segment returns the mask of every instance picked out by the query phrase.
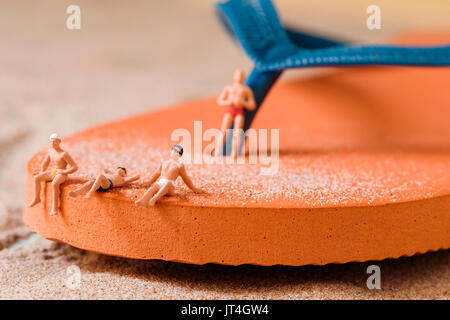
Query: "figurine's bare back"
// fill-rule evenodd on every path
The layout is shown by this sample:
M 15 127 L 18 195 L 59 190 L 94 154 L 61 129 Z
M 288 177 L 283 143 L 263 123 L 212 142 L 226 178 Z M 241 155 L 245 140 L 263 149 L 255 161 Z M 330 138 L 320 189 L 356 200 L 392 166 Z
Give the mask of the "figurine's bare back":
M 170 159 L 163 161 L 161 164 L 161 178 L 165 178 L 166 179 L 175 181 L 180 175 L 180 171 L 184 168 L 183 164 L 178 162 L 171 159 Z
M 200 189 L 195 187 L 191 179 L 187 173 L 184 164 L 178 161 L 183 152 L 182 147 L 176 144 L 172 149 L 169 159 L 161 161 L 159 168 L 152 176 L 150 180 L 150 186 L 141 198 L 134 202 L 139 205 L 145 205 L 152 206 L 162 197 L 167 194 L 169 195 L 173 195 L 175 190 L 175 180 L 179 177 L 181 177 L 185 184 L 193 191 L 197 193 L 203 192 Z

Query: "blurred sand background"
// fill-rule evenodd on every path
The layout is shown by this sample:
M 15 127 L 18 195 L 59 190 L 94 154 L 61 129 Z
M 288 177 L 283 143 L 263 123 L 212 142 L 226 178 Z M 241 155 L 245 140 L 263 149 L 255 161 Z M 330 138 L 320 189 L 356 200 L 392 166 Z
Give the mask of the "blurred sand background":
M 235 67 L 251 68 L 251 63 L 239 48 L 235 46 L 218 23 L 213 10 L 213 2 L 204 0 L 136 1 L 89 0 L 15 1 L 0 0 L 0 187 L 0 298 L 54 298 L 169 299 L 174 298 L 231 299 L 352 299 L 357 298 L 450 299 L 450 251 L 446 250 L 407 258 L 377 262 L 382 272 L 382 290 L 367 290 L 365 269 L 372 263 L 354 263 L 321 267 L 263 267 L 249 266 L 229 267 L 217 265 L 194 266 L 160 261 L 140 261 L 104 256 L 48 241 L 30 233 L 20 220 L 24 203 L 25 168 L 28 158 L 46 145 L 49 133 L 56 131 L 65 136 L 97 124 L 183 101 L 217 94 L 231 78 Z M 283 20 L 287 24 L 347 40 L 364 42 L 377 41 L 411 30 L 450 29 L 450 4 L 448 0 L 423 1 L 307 0 L 277 0 L 276 4 Z M 369 31 L 366 27 L 366 7 L 371 4 L 380 5 L 382 15 L 382 30 Z M 67 18 L 66 9 L 71 3 L 81 6 L 81 30 L 67 30 L 65 23 Z M 81 269 L 81 284 L 75 289 L 66 284 L 71 275 L 67 268 L 74 265 Z M 312 71 L 292 71 L 284 77 L 310 76 Z

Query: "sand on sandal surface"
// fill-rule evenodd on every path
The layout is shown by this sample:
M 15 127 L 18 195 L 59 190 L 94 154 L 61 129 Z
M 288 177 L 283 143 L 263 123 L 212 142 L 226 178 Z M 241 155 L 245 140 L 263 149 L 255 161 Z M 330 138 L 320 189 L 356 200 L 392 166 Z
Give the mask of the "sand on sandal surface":
M 273 267 L 204 265 L 200 266 L 160 261 L 141 261 L 105 256 L 46 240 L 29 232 L 22 222 L 27 159 L 45 146 L 49 133 L 56 131 L 65 136 L 94 125 L 182 101 L 215 94 L 232 78 L 232 70 L 237 66 L 250 70 L 251 64 L 240 49 L 236 48 L 218 24 L 209 3 L 202 1 L 135 1 L 131 4 L 78 1 L 82 11 L 82 30 L 70 31 L 65 28 L 66 10 L 71 1 L 32 1 L 3 2 L 0 14 L 0 64 L 2 71 L 0 78 L 0 263 L 0 298 L 9 299 L 225 299 L 450 299 L 450 251 L 446 250 L 411 257 L 373 262 L 338 265 L 294 267 L 277 266 Z M 359 1 L 349 1 L 347 6 L 336 11 L 331 1 L 304 1 L 283 0 L 277 2 L 283 17 L 293 24 L 354 40 L 376 40 L 416 27 L 448 28 L 449 2 L 437 1 L 435 6 L 427 6 L 419 1 L 409 1 L 411 14 L 406 16 L 401 3 L 394 5 L 387 1 L 379 1 L 381 7 L 390 5 L 384 20 L 384 28 L 377 33 L 370 32 L 353 17 L 366 13 Z M 376 263 L 382 271 L 381 290 L 369 290 L 366 285 L 367 277 L 366 268 Z M 309 76 L 313 71 L 289 73 L 298 76 Z M 413 11 L 422 13 L 419 25 Z

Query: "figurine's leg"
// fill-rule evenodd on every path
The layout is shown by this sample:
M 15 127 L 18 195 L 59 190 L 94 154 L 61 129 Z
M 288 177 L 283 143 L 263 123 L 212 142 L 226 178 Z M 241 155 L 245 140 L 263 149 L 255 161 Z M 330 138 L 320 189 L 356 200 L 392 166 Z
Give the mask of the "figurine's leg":
M 175 194 L 175 189 L 173 185 L 174 184 L 170 184 L 170 186 L 167 192 L 167 195 L 172 196 L 176 195 Z
M 57 174 L 55 178 L 53 179 L 52 184 L 52 208 L 50 212 L 50 215 L 56 215 L 58 207 L 60 194 L 60 185 L 66 180 L 66 176 L 65 175 Z
M 171 182 L 166 182 L 159 190 L 151 199 L 148 203 L 149 206 L 154 206 L 157 201 L 161 198 L 167 194 L 171 186 Z
M 51 172 L 43 172 L 33 177 L 34 189 L 34 195 L 33 200 L 27 205 L 31 207 L 35 205 L 41 201 L 40 199 L 41 187 L 41 183 L 45 181 L 49 181 L 53 178 Z
M 232 157 L 236 157 L 239 153 L 239 148 L 241 144 L 242 137 L 241 130 L 243 129 L 244 123 L 244 115 L 240 114 L 239 114 L 235 116 L 234 123 L 233 137 L 232 152 Z
M 73 197 L 77 196 L 86 192 L 91 188 L 94 183 L 94 181 L 88 181 L 80 187 L 81 188 L 69 192 L 68 194 Z
M 221 135 L 221 140 L 217 141 L 216 140 L 215 156 L 219 156 L 222 152 L 223 148 L 223 145 L 226 143 L 227 129 L 230 129 L 231 125 L 233 121 L 233 117 L 230 113 L 226 112 L 224 116 L 222 122 L 221 129 L 222 137 Z
M 160 188 L 158 184 L 156 183 L 149 188 L 147 190 L 141 198 L 136 201 L 135 200 L 135 204 L 140 205 L 147 205 L 148 202 L 150 198 L 152 198 L 155 193 L 158 192 L 159 188 Z
M 87 199 L 92 198 L 93 194 L 101 187 L 105 189 L 109 188 L 110 184 L 110 183 L 107 179 L 103 174 L 99 174 L 95 180 L 89 191 L 85 196 L 84 198 Z

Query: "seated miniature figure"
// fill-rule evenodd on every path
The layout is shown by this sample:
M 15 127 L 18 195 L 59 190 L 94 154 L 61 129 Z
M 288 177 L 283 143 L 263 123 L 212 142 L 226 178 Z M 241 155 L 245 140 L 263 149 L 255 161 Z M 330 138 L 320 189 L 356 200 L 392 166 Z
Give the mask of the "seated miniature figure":
M 28 205 L 31 207 L 37 204 L 41 201 L 40 196 L 42 182 L 52 181 L 52 207 L 49 215 L 56 215 L 59 203 L 60 189 L 60 185 L 66 181 L 69 174 L 71 174 L 78 170 L 78 167 L 70 155 L 60 147 L 61 139 L 58 134 L 55 133 L 50 135 L 50 147 L 47 154 L 42 162 L 40 171 L 34 177 L 34 198 Z M 48 170 L 50 164 L 52 165 L 52 169 Z
M 134 202 L 138 205 L 143 205 L 154 206 L 159 199 L 166 195 L 174 195 L 175 187 L 175 180 L 180 176 L 188 187 L 193 191 L 200 194 L 202 190 L 194 186 L 191 179 L 187 174 L 185 167 L 179 160 L 183 153 L 183 149 L 179 144 L 172 147 L 169 160 L 162 161 L 157 171 L 153 175 L 149 183 L 151 185 L 141 198 Z
M 122 167 L 117 167 L 115 174 L 111 171 L 106 169 L 93 180 L 87 182 L 77 190 L 71 191 L 69 193 L 70 196 L 74 197 L 84 193 L 88 191 L 84 198 L 88 199 L 92 197 L 95 192 L 105 192 L 110 190 L 115 187 L 121 187 L 125 185 L 133 182 L 139 179 L 141 176 L 137 175 L 127 178 L 127 172 L 126 168 Z
M 234 120 L 233 140 L 231 156 L 236 157 L 238 154 L 238 148 L 240 147 L 242 138 L 241 131 L 243 129 L 245 120 L 244 113 L 244 109 L 250 110 L 250 111 L 255 109 L 256 105 L 252 90 L 244 84 L 245 78 L 245 72 L 239 69 L 234 72 L 234 83 L 225 87 L 221 94 L 219 96 L 217 102 L 218 105 L 227 107 L 226 112 L 223 118 L 221 127 L 222 135 L 221 146 L 219 143 L 216 147 L 215 156 L 219 155 L 222 151 L 223 145 L 226 141 L 226 134 L 228 128 L 229 130 Z

